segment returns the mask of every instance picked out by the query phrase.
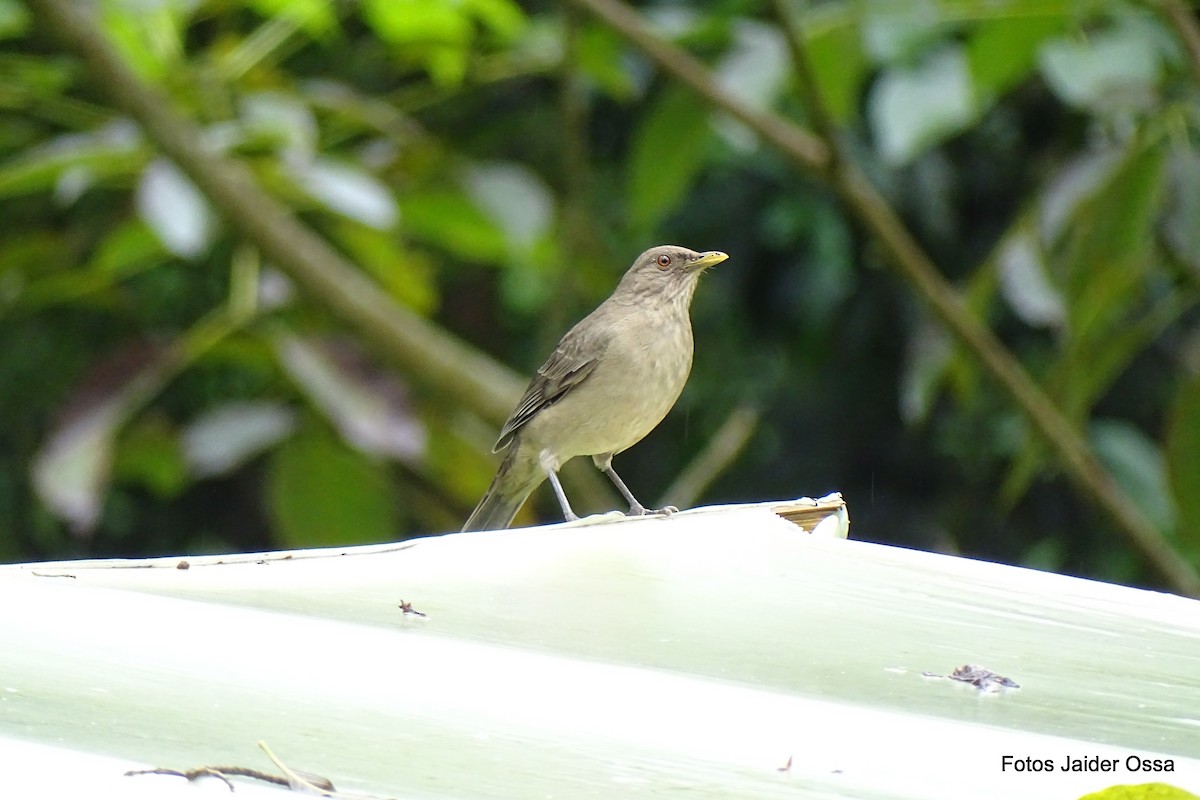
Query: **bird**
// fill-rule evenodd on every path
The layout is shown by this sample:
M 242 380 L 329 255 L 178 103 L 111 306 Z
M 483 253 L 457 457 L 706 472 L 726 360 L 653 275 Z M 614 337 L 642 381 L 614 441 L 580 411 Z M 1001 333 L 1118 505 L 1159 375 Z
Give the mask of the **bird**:
M 721 251 L 698 252 L 677 245 L 660 245 L 642 252 L 620 280 L 612 295 L 562 337 L 552 354 L 539 369 L 499 434 L 493 453 L 504 452 L 495 478 L 461 530 L 465 531 L 495 530 L 508 527 L 532 491 L 548 478 L 567 522 L 577 520 L 557 475 L 563 464 L 577 456 L 589 456 L 629 503 L 629 516 L 671 512 L 675 509 L 646 510 L 611 466 L 613 457 L 639 442 L 662 421 L 680 396 L 691 371 L 694 344 L 689 310 L 700 274 L 729 257 Z

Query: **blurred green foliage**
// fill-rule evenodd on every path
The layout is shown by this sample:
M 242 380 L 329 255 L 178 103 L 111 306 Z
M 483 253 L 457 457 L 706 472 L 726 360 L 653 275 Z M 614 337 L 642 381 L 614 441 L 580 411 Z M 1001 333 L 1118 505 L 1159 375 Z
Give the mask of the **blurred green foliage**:
M 831 195 L 739 126 L 656 72 L 646 58 L 582 13 L 506 0 L 302 0 L 99 0 L 97 21 L 141 77 L 164 87 L 217 151 L 231 154 L 397 300 L 522 371 L 532 371 L 563 330 L 606 295 L 634 254 L 665 241 L 731 253 L 696 298 L 697 362 L 685 397 L 660 430 L 618 460 L 628 481 L 646 495 L 667 487 L 738 407 L 762 410 L 752 440 L 700 499 L 719 502 L 844 492 L 858 536 L 1130 582 L 1155 582 L 1103 519 L 1079 502 L 1002 393 L 948 340 Z M 0 1 L 0 559 L 186 552 L 376 541 L 456 528 L 491 476 L 493 425 L 390 368 L 384 356 L 229 233 L 207 201 L 37 26 L 18 0 Z M 847 0 L 798 6 L 816 78 L 846 148 L 884 192 L 943 270 L 1089 438 L 1118 481 L 1194 562 L 1200 562 L 1200 338 L 1196 334 L 1200 232 L 1197 71 L 1171 24 L 1152 7 L 1120 1 L 981 0 L 882 2 Z M 728 93 L 807 122 L 784 38 L 767 5 L 721 0 L 701 7 L 657 3 L 640 8 L 661 33 L 703 57 Z M 554 513 L 542 497 L 524 519 Z

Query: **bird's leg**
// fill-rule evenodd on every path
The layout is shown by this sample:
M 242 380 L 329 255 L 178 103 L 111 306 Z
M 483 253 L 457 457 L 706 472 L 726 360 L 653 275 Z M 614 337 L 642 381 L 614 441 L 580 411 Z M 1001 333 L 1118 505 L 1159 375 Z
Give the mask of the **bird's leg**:
M 580 519 L 573 511 L 567 499 L 561 483 L 555 470 L 547 467 L 546 472 L 562 511 L 566 521 L 570 522 Z
M 601 469 L 609 478 L 630 505 L 628 516 L 640 516 L 648 513 L 647 509 L 637 500 L 610 464 Z
M 648 514 L 669 514 L 679 510 L 672 506 L 661 509 L 647 509 L 637 500 L 623 481 L 611 466 L 611 454 L 606 458 L 594 457 L 594 463 L 613 483 L 629 504 L 630 508 L 627 514 L 629 516 L 640 516 Z

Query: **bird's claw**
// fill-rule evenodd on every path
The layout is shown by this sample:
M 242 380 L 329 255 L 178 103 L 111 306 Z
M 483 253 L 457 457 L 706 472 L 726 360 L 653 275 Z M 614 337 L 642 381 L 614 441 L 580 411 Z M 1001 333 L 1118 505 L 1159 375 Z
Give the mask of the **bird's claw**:
M 660 509 L 648 509 L 643 506 L 636 504 L 630 508 L 626 515 L 627 517 L 650 516 L 659 516 L 666 517 L 678 512 L 678 508 L 674 506 L 666 506 Z

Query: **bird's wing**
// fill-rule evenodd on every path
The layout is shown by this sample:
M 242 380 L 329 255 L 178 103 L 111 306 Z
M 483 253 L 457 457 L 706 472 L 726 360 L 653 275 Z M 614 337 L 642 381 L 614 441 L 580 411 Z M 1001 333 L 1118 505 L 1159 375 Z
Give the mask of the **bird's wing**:
M 607 348 L 607 340 L 597 336 L 594 330 L 585 337 L 577 335 L 578 325 L 562 339 L 552 354 L 538 371 L 512 414 L 503 427 L 493 451 L 497 452 L 508 446 L 515 434 L 539 412 L 557 402 L 590 375 Z

